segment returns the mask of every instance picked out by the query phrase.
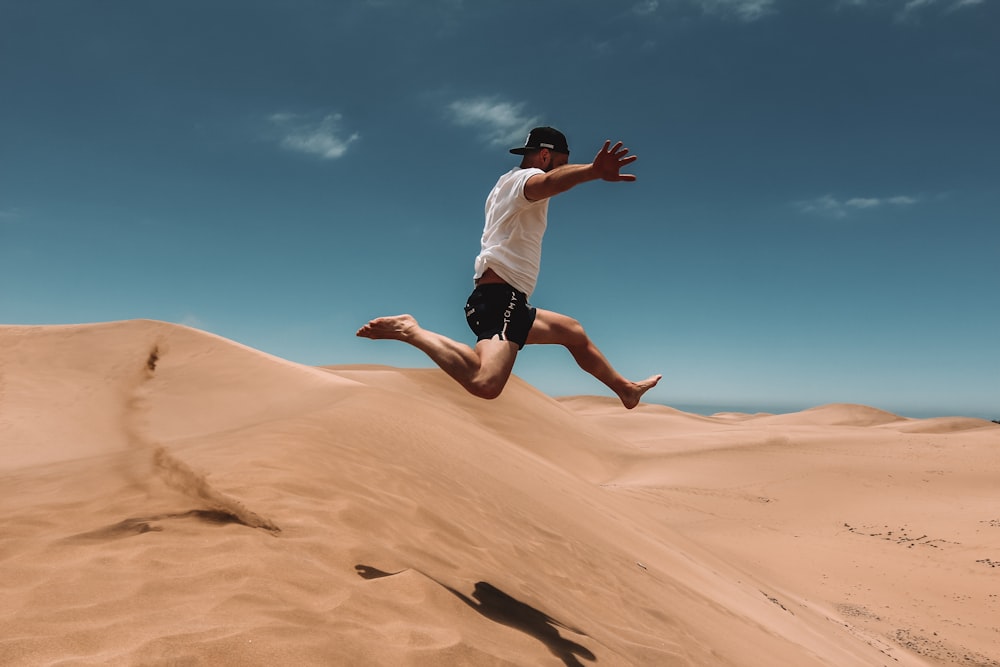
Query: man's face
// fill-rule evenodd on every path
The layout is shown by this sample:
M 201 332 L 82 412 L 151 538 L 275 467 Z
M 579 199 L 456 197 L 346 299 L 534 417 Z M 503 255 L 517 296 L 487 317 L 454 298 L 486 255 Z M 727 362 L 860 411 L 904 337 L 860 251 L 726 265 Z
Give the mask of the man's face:
M 547 149 L 546 150 L 549 156 L 548 164 L 543 170 L 547 172 L 558 167 L 568 164 L 569 158 L 569 154 L 552 151 Z

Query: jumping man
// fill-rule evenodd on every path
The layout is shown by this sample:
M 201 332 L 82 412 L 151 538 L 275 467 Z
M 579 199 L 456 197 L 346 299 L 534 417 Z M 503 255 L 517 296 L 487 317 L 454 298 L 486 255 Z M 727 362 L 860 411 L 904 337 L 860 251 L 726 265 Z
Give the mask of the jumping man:
M 438 366 L 478 398 L 498 398 L 510 376 L 518 352 L 526 344 L 558 344 L 567 348 L 579 366 L 613 390 L 628 410 L 636 406 L 645 392 L 654 387 L 663 376 L 655 375 L 636 383 L 621 376 L 593 343 L 579 322 L 563 314 L 532 307 L 527 300 L 535 288 L 540 267 L 541 244 L 546 225 L 549 199 L 589 180 L 634 181 L 635 175 L 619 173 L 622 168 L 638 159 L 621 144 L 607 141 L 590 164 L 569 164 L 569 150 L 565 135 L 550 126 L 532 129 L 523 147 L 511 149 L 510 153 L 523 156 L 520 166 L 501 176 L 487 198 L 481 250 L 475 261 L 475 287 L 465 307 L 467 322 L 477 337 L 475 349 L 421 327 L 410 314 L 377 318 L 357 330 L 358 337 L 401 340 L 425 352 Z

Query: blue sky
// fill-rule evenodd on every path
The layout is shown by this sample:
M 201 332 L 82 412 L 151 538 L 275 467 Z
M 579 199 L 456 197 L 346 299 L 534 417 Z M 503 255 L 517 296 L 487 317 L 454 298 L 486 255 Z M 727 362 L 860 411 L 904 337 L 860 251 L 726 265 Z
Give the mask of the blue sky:
M 374 316 L 410 312 L 431 329 L 471 342 L 462 312 L 482 227 L 485 196 L 532 125 L 554 124 L 568 135 L 573 161 L 589 161 L 605 139 L 622 139 L 638 157 L 635 183 L 586 183 L 552 202 L 536 305 L 576 316 L 623 374 L 638 378 L 660 371 L 666 378 L 648 398 L 665 404 L 740 409 L 793 409 L 833 402 L 862 403 L 914 416 L 954 413 L 1000 419 L 1000 219 L 1000 3 L 995 0 L 692 0 L 477 2 L 466 0 L 73 2 L 0 0 L 0 323 L 51 324 L 150 318 L 189 324 L 307 365 L 373 363 L 426 368 L 430 361 L 403 343 L 355 339 L 356 328 Z M 514 372 L 552 395 L 608 393 L 559 349 L 527 348 Z

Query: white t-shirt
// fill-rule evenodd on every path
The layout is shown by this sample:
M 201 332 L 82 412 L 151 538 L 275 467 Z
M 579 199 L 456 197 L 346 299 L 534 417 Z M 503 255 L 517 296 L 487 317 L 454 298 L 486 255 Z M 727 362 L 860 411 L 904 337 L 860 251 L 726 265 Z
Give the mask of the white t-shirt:
M 532 175 L 544 173 L 541 169 L 518 167 L 501 176 L 487 198 L 485 208 L 485 224 L 481 242 L 481 251 L 475 261 L 475 279 L 481 277 L 489 267 L 509 284 L 530 296 L 535 288 L 540 268 L 542 238 L 546 229 L 548 198 L 533 202 L 524 197 L 524 185 Z

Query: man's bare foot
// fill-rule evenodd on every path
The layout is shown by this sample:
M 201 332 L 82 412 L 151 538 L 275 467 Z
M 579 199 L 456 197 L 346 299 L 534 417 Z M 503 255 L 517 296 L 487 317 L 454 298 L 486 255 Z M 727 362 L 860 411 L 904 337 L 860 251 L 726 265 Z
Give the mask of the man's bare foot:
M 642 396 L 659 382 L 662 376 L 658 374 L 639 382 L 630 382 L 622 391 L 618 392 L 619 397 L 624 405 L 627 409 L 632 409 L 638 405 Z
M 409 340 L 419 328 L 417 321 L 410 315 L 404 314 L 390 317 L 382 317 L 372 320 L 357 331 L 356 336 L 374 339 Z

